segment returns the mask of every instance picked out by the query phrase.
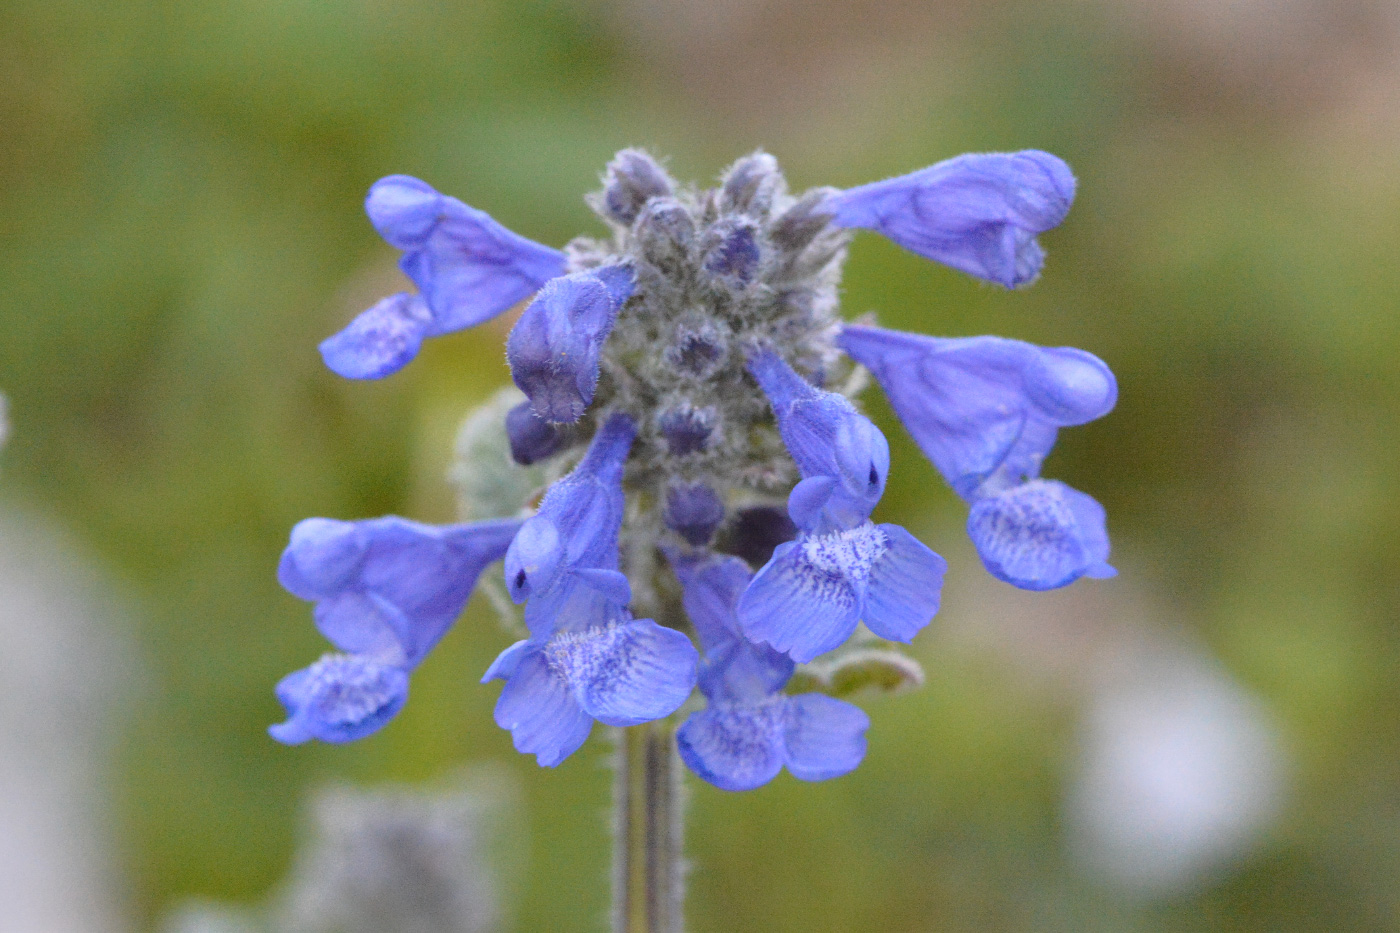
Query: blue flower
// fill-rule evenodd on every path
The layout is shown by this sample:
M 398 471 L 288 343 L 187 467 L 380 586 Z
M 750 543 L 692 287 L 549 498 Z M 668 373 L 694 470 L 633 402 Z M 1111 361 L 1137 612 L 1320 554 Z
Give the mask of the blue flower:
M 554 483 L 544 497 L 536 514 L 527 520 L 505 554 L 505 580 L 513 601 L 526 604 L 525 620 L 533 636 L 544 639 L 555 630 L 565 616 L 584 617 L 584 625 L 606 622 L 609 602 L 625 606 L 632 596 L 626 576 L 619 572 L 618 538 L 625 504 L 621 482 L 626 461 L 637 427 L 628 415 L 615 412 L 599 428 L 585 456 L 570 474 Z
M 512 732 L 516 750 L 536 755 L 541 766 L 555 766 L 584 743 L 594 720 L 610 725 L 632 725 L 667 716 L 683 703 L 694 687 L 697 655 L 687 636 L 647 619 L 635 620 L 625 607 L 632 595 L 628 580 L 619 570 L 618 536 L 623 517 L 622 475 L 637 426 L 628 415 L 616 412 L 602 424 L 579 466 L 549 489 L 536 514 L 525 522 L 505 557 L 506 582 L 514 601 L 526 603 L 525 620 L 532 636 L 505 650 L 482 678 L 507 680 L 496 707 L 496 723 Z
M 699 674 L 699 685 L 708 702 L 706 709 L 692 714 L 676 733 L 681 758 L 698 776 L 723 790 L 738 791 L 753 789 L 771 781 L 784 766 L 797 778 L 813 781 L 845 775 L 859 765 L 866 751 L 867 715 L 854 705 L 819 694 L 785 695 L 782 691 L 795 670 L 793 660 L 775 650 L 743 639 L 734 610 L 752 575 L 738 557 L 684 557 L 670 552 L 670 561 L 683 588 L 684 606 L 699 635 L 706 655 Z
M 804 479 L 793 492 L 789 509 L 797 526 L 810 530 L 817 526 L 850 527 L 866 520 L 883 493 L 889 466 L 889 447 L 882 433 L 844 397 L 812 387 L 772 350 L 762 349 L 750 355 L 748 369 L 769 400 L 783 441 Z
M 390 516 L 357 522 L 313 518 L 297 523 L 279 564 L 278 579 L 290 593 L 315 603 L 314 617 L 318 628 L 343 654 L 327 654 L 311 666 L 288 676 L 278 686 L 276 694 L 288 711 L 288 720 L 269 729 L 275 739 L 292 745 L 314 738 L 329 742 L 348 742 L 375 732 L 399 711 L 407 697 L 408 675 L 444 635 L 461 612 L 483 568 L 502 557 L 522 523 L 516 519 L 437 527 Z
M 511 232 L 484 213 L 440 193 L 418 179 L 395 174 L 374 183 L 366 199 L 366 211 L 377 231 L 392 245 L 405 252 L 399 266 L 418 289 L 418 295 L 399 294 L 378 303 L 337 334 L 323 342 L 320 349 L 327 366 L 344 377 L 359 379 L 381 378 L 399 370 L 415 356 L 423 339 L 469 328 L 490 319 L 523 300 L 565 269 L 564 254 Z
M 495 722 L 512 733 L 514 747 L 518 752 L 536 755 L 539 765 L 553 768 L 584 744 L 595 720 L 612 726 L 631 726 L 668 716 L 686 702 L 695 684 L 698 654 L 686 635 L 648 619 L 634 620 L 621 606 L 610 604 L 615 616 L 605 622 L 566 620 L 563 629 L 544 639 L 534 638 L 516 643 L 500 655 L 481 680 L 507 680 L 495 708 Z
M 737 614 L 746 638 L 765 643 L 803 663 L 842 644 L 862 621 L 879 636 L 907 643 L 936 614 L 946 562 L 898 525 L 872 523 L 868 518 L 883 492 L 889 461 L 888 445 L 881 432 L 843 397 L 811 387 L 774 352 L 765 349 L 750 356 L 749 370 L 770 400 L 782 438 L 803 477 L 789 495 L 788 513 L 801 532 L 796 540 L 779 545 L 738 601 Z
M 938 611 L 945 561 L 898 525 L 865 522 L 850 529 L 800 534 L 796 540 L 779 545 L 768 563 L 756 574 L 738 602 L 737 614 L 746 638 L 766 643 L 803 664 L 847 641 L 861 620 L 878 637 L 908 643 Z
M 1057 482 L 1038 479 L 1043 461 L 1052 448 L 1059 428 L 1087 423 L 1109 412 L 1116 402 L 1117 384 L 1107 365 L 1089 353 L 1071 348 L 1045 348 L 998 337 L 937 338 L 862 326 L 846 326 L 839 340 L 843 349 L 875 375 L 905 427 L 958 494 L 973 504 L 968 530 L 987 568 L 999 579 L 1025 589 L 1042 590 L 1066 585 L 1081 576 L 1102 577 L 1115 573 L 1106 563 L 1109 551 L 1103 510 L 1092 498 Z
M 1063 222 L 1075 194 L 1075 179 L 1063 161 L 1045 152 L 1030 150 L 1015 153 L 965 154 L 910 174 L 846 190 L 829 197 L 821 207 L 833 215 L 836 226 L 872 229 L 917 254 L 1011 289 L 1031 283 L 1039 274 L 1045 256 L 1035 237 Z
M 593 399 L 599 376 L 599 353 L 613 327 L 618 312 L 636 287 L 631 271 L 625 265 L 615 265 L 555 278 L 542 289 L 513 328 L 507 343 L 507 356 L 515 384 L 529 397 L 535 414 L 548 423 L 572 423 L 579 419 Z

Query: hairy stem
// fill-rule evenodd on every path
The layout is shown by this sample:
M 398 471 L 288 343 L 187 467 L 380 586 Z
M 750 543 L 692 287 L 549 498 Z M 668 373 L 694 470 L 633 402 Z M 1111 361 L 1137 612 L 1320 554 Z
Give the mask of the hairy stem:
M 682 775 L 672 725 L 664 720 L 618 730 L 615 784 L 614 888 L 613 933 L 682 933 L 683 870 L 682 857 L 683 822 Z

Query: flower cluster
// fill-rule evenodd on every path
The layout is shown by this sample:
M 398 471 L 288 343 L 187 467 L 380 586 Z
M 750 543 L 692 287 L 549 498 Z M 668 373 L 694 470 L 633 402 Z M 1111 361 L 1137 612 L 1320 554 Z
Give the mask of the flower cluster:
M 1111 574 L 1103 510 L 1091 497 L 1039 474 L 1060 427 L 1092 421 L 1112 409 L 1117 389 L 1110 369 L 1089 353 L 992 337 L 936 338 L 841 322 L 836 291 L 851 229 L 868 228 L 921 255 L 1009 289 L 1033 282 L 1045 258 L 1035 237 L 1064 220 L 1076 183 L 1063 161 L 1040 151 L 961 156 L 912 174 L 852 189 L 790 193 L 773 157 L 760 152 L 737 161 L 711 190 L 682 187 L 641 150 L 619 152 L 589 203 L 610 229 L 607 240 L 578 238 L 560 251 L 529 241 L 419 180 L 391 175 L 370 188 L 366 211 L 418 290 L 384 299 L 320 346 L 328 367 L 348 378 L 382 378 L 409 363 L 425 338 L 482 323 L 533 295 L 507 340 L 507 357 L 520 400 L 499 419 L 514 462 L 558 477 L 527 517 L 434 528 L 392 517 L 352 523 L 310 519 L 295 528 L 280 571 L 284 587 L 316 604 L 317 626 L 341 651 L 285 679 L 278 690 L 290 718 L 272 731 L 280 741 L 349 741 L 378 729 L 404 705 L 409 674 L 459 613 L 483 567 L 503 557 L 507 591 L 523 607 L 527 637 L 503 651 L 483 678 L 505 680 L 495 715 L 520 750 L 553 767 L 582 745 L 595 722 L 624 727 L 690 711 L 676 735 L 683 760 L 703 779 L 731 791 L 761 786 L 784 768 L 799 779 L 820 780 L 849 772 L 862 760 L 869 721 L 860 709 L 825 692 L 792 692 L 802 666 L 839 666 L 843 651 L 870 665 L 870 638 L 909 643 L 937 612 L 945 562 L 904 528 L 871 520 L 889 474 L 888 441 L 850 400 L 868 369 L 926 455 L 969 506 L 968 533 L 991 574 L 1023 589 L 1047 589 Z

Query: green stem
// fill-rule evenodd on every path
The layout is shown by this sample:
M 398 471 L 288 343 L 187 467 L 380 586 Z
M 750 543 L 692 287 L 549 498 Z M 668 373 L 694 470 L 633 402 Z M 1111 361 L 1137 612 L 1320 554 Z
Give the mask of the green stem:
M 683 869 L 682 849 L 683 827 L 682 774 L 672 726 L 664 720 L 618 730 L 615 788 L 614 888 L 613 933 L 682 933 Z

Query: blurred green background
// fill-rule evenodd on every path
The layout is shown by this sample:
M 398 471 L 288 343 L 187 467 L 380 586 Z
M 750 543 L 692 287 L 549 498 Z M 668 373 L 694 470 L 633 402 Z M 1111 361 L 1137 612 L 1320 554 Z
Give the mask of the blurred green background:
M 378 384 L 340 381 L 321 366 L 315 344 L 397 283 L 393 253 L 360 211 L 367 185 L 387 173 L 413 173 L 546 244 L 600 229 L 581 201 L 615 149 L 638 144 L 666 157 L 676 177 L 705 181 L 754 147 L 775 153 L 794 187 L 859 184 L 969 151 L 1047 148 L 1074 166 L 1081 190 L 1067 224 L 1042 238 L 1051 258 L 1035 288 L 1008 294 L 919 259 L 869 234 L 856 238 L 844 283 L 847 316 L 875 309 L 887 325 L 947 335 L 990 333 L 1092 350 L 1118 373 L 1122 400 L 1108 419 L 1064 434 L 1047 472 L 1095 494 L 1108 508 L 1120 578 L 1033 600 L 1011 599 L 983 577 L 960 528 L 965 512 L 872 392 L 869 409 L 892 439 L 894 470 L 878 519 L 905 522 L 952 562 L 941 620 L 915 644 L 930 676 L 923 691 L 865 702 L 874 722 L 867 763 L 849 778 L 814 786 L 783 778 L 745 796 L 692 788 L 690 917 L 694 931 L 1360 931 L 1400 929 L 1400 463 L 1400 109 L 1400 18 L 1389 5 L 1352 0 L 1025 3 L 807 0 L 410 0 L 7 1 L 0 10 L 0 389 L 12 403 L 0 498 L 48 514 L 83 541 L 128 595 L 137 660 L 133 709 L 116 727 L 109 794 L 129 923 L 144 930 L 184 898 L 256 901 L 286 872 L 308 788 L 333 777 L 366 782 L 431 779 L 462 763 L 500 759 L 521 788 L 526 874 L 515 881 L 516 930 L 598 930 L 607 907 L 606 743 L 598 738 L 554 772 L 536 769 L 489 720 L 497 690 L 475 681 L 506 640 L 481 599 L 415 677 L 413 702 L 389 729 L 354 746 L 281 748 L 263 730 L 281 717 L 271 685 L 323 650 L 305 605 L 278 589 L 272 571 L 289 529 L 302 516 L 452 518 L 452 492 L 443 479 L 457 421 L 507 378 L 500 324 L 432 342 L 414 366 Z M 1152 627 L 1214 656 L 1268 711 L 1287 757 L 1285 805 L 1245 852 L 1201 881 L 1149 897 L 1126 894 L 1069 857 L 1063 806 L 1087 693 L 1062 673 L 1035 677 L 993 637 L 965 635 L 984 616 L 1088 613 L 1080 589 L 1136 594 L 1100 610 L 1105 626 Z

